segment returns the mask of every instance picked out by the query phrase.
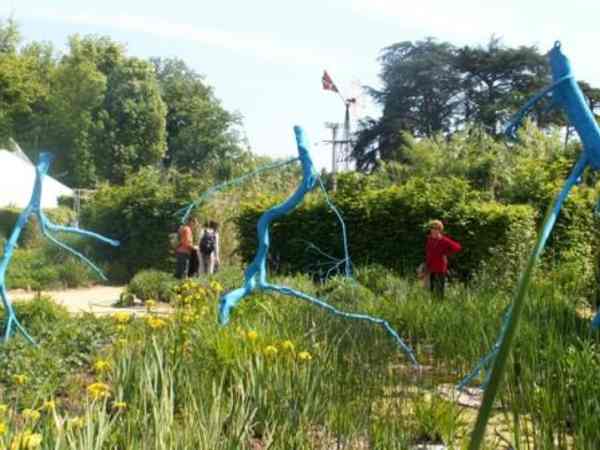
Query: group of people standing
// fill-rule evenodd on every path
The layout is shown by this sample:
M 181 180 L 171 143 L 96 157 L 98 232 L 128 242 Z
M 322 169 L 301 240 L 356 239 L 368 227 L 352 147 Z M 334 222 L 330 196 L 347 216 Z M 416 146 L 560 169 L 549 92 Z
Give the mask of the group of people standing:
M 220 263 L 220 244 L 218 228 L 219 224 L 213 220 L 207 221 L 201 229 L 197 217 L 190 216 L 185 224 L 180 227 L 178 231 L 178 244 L 176 250 L 176 268 L 175 277 L 179 279 L 197 276 L 201 273 L 212 274 L 218 270 Z M 197 244 L 194 243 L 194 231 L 198 231 L 196 235 L 199 236 Z
M 186 223 L 178 229 L 178 245 L 176 249 L 176 271 L 175 275 L 178 279 L 197 276 L 201 273 L 212 274 L 218 269 L 220 263 L 219 250 L 219 224 L 213 220 L 207 221 L 201 229 L 196 217 L 190 216 Z M 461 251 L 462 245 L 443 234 L 444 226 L 440 220 L 432 220 L 429 226 L 429 232 L 425 247 L 425 261 L 419 271 L 419 275 L 436 298 L 443 298 L 448 274 L 448 256 Z M 198 231 L 196 235 L 199 236 L 198 243 L 194 244 L 194 231 Z

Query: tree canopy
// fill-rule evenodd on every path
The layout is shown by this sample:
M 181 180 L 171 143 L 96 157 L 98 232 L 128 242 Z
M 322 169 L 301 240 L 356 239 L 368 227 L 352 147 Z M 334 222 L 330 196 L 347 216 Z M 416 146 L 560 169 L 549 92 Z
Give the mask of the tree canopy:
M 238 158 L 243 151 L 235 130 L 241 123 L 240 117 L 225 110 L 211 88 L 201 76 L 179 59 L 141 59 L 129 55 L 125 46 L 105 36 L 70 36 L 65 53 L 60 56 L 50 44 L 41 42 L 23 44 L 17 23 L 11 19 L 0 22 L 0 144 L 6 144 L 12 137 L 33 155 L 43 149 L 56 154 L 55 172 L 61 180 L 74 187 L 92 187 L 102 182 L 123 183 L 127 176 L 145 167 L 166 165 L 183 170 L 201 170 L 207 165 L 228 165 L 228 159 Z
M 414 42 L 404 41 L 384 48 L 380 57 L 382 89 L 367 88 L 371 95 L 382 106 L 383 114 L 379 119 L 368 118 L 361 123 L 354 151 L 359 169 L 370 170 L 380 160 L 404 160 L 402 150 L 406 143 L 405 136 L 430 137 L 440 134 L 449 135 L 465 128 L 479 127 L 492 136 L 500 134 L 503 125 L 531 95 L 551 81 L 546 57 L 533 46 L 507 47 L 497 37 L 492 37 L 486 46 L 468 46 L 458 47 L 448 42 L 439 42 L 432 38 Z M 538 126 L 564 125 L 564 120 L 559 113 L 547 111 L 550 105 L 543 103 L 536 108 L 532 117 Z M 583 91 L 589 96 L 593 109 L 600 104 L 597 90 L 582 81 Z

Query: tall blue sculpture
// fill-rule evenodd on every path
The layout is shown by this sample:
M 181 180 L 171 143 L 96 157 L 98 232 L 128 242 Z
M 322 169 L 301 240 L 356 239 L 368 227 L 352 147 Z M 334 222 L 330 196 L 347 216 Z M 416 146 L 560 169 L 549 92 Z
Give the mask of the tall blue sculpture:
M 514 138 L 516 131 L 526 114 L 542 99 L 548 95 L 552 96 L 553 104 L 562 108 L 581 139 L 583 150 L 580 157 L 546 215 L 535 246 L 528 260 L 526 268 L 520 279 L 513 303 L 508 310 L 499 338 L 490 354 L 483 360 L 493 360 L 493 367 L 489 377 L 482 404 L 469 446 L 471 450 L 479 449 L 484 437 L 485 430 L 506 364 L 512 342 L 515 336 L 530 278 L 537 260 L 544 248 L 563 204 L 573 186 L 577 183 L 588 165 L 594 170 L 600 169 L 600 129 L 573 74 L 569 60 L 562 52 L 560 42 L 556 42 L 549 54 L 553 83 L 530 100 L 515 116 L 505 131 Z M 600 318 L 598 314 L 592 322 L 592 326 L 600 327 Z
M 335 315 L 349 319 L 367 321 L 382 326 L 386 331 L 400 346 L 410 359 L 414 366 L 418 366 L 415 356 L 411 348 L 403 342 L 396 331 L 385 320 L 364 315 L 344 312 L 337 309 L 321 300 L 291 288 L 270 283 L 267 279 L 267 271 L 266 262 L 270 244 L 269 227 L 271 222 L 295 209 L 309 192 L 316 186 L 318 179 L 309 153 L 307 140 L 301 127 L 296 126 L 294 129 L 303 176 L 300 184 L 294 193 L 284 202 L 266 211 L 260 218 L 257 225 L 259 246 L 255 257 L 245 272 L 245 281 L 243 286 L 223 295 L 220 300 L 219 313 L 219 320 L 222 325 L 228 324 L 231 310 L 245 298 L 256 290 L 278 293 L 307 301 Z
M 106 279 L 101 270 L 83 255 L 55 238 L 50 232 L 66 232 L 95 238 L 112 246 L 118 246 L 119 242 L 102 236 L 92 232 L 76 228 L 57 225 L 48 220 L 44 214 L 41 207 L 42 186 L 43 178 L 46 174 L 53 159 L 53 155 L 49 153 L 40 153 L 36 168 L 36 176 L 32 195 L 28 205 L 21 213 L 9 238 L 5 245 L 3 257 L 0 261 L 0 295 L 4 308 L 5 321 L 4 326 L 3 339 L 5 343 L 12 335 L 16 328 L 32 345 L 34 341 L 17 319 L 15 312 L 6 290 L 5 277 L 10 261 L 20 235 L 32 214 L 36 216 L 43 235 L 55 244 L 80 258 L 92 268 L 102 279 Z

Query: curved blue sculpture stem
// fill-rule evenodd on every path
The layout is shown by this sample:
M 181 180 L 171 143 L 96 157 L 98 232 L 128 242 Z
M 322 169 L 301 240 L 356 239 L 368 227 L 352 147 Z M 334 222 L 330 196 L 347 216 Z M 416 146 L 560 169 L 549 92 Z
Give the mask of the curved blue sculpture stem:
M 494 362 L 492 370 L 469 446 L 469 450 L 475 450 L 480 448 L 498 389 L 503 375 L 510 350 L 517 329 L 530 279 L 539 256 L 542 252 L 555 223 L 560 210 L 572 187 L 576 184 L 588 164 L 595 170 L 600 169 L 600 129 L 588 104 L 572 73 L 569 59 L 562 53 L 560 43 L 556 42 L 549 54 L 550 64 L 552 70 L 553 84 L 525 105 L 524 109 L 518 113 L 506 131 L 512 134 L 527 111 L 548 92 L 552 92 L 554 103 L 563 108 L 582 141 L 583 153 L 566 181 L 564 186 L 547 213 L 535 246 L 528 260 L 527 265 L 520 279 L 513 303 L 509 311 L 509 316 L 492 353 Z M 597 316 L 592 325 L 600 325 L 600 320 Z
M 267 281 L 266 261 L 270 244 L 269 227 L 270 223 L 282 216 L 290 212 L 300 204 L 306 194 L 315 187 L 317 179 L 309 152 L 306 138 L 302 129 L 298 126 L 294 127 L 303 176 L 302 181 L 294 193 L 284 202 L 268 210 L 260 217 L 257 227 L 259 245 L 257 253 L 245 272 L 245 282 L 243 286 L 224 295 L 220 298 L 219 315 L 219 322 L 223 325 L 228 323 L 231 310 L 256 289 L 274 292 L 302 299 L 322 308 L 335 315 L 349 319 L 367 321 L 382 326 L 406 353 L 414 365 L 418 366 L 414 353 L 402 340 L 396 331 L 391 327 L 387 321 L 360 314 L 347 313 L 339 310 L 321 300 L 288 287 L 272 284 Z
M 262 166 L 252 172 L 231 180 L 212 187 L 205 192 L 196 200 L 186 207 L 179 210 L 174 214 L 178 215 L 182 214 L 182 223 L 186 222 L 193 209 L 199 206 L 203 202 L 210 198 L 213 195 L 229 187 L 238 185 L 252 177 L 267 171 L 277 169 L 295 162 L 299 159 L 297 158 L 292 158 L 284 161 L 280 161 L 270 164 Z
M 6 272 L 19 237 L 32 214 L 36 215 L 42 232 L 50 241 L 77 256 L 89 265 L 102 279 L 106 279 L 101 270 L 82 254 L 56 239 L 50 232 L 66 232 L 94 238 L 113 246 L 118 246 L 119 242 L 89 231 L 71 227 L 56 225 L 49 221 L 44 214 L 41 207 L 42 186 L 43 178 L 46 174 L 53 159 L 51 153 L 40 153 L 36 168 L 36 176 L 31 198 L 26 208 L 21 212 L 9 239 L 5 244 L 3 257 L 0 261 L 0 295 L 4 308 L 5 320 L 3 336 L 4 343 L 12 336 L 15 327 L 33 345 L 34 341 L 17 319 L 14 309 L 8 295 L 5 284 Z
M 584 170 L 587 163 L 584 156 L 577 162 L 565 184 L 556 198 L 553 207 L 549 210 L 545 221 L 539 234 L 538 241 L 531 256 L 537 261 L 542 252 L 553 228 L 561 208 L 569 193 L 573 186 L 576 185 Z M 504 316 L 500 334 L 491 351 L 485 356 L 480 361 L 470 374 L 465 377 L 458 385 L 458 389 L 461 390 L 466 386 L 478 375 L 480 371 L 488 367 L 490 363 L 494 360 L 506 335 L 511 318 L 514 322 L 513 307 L 515 305 L 510 305 Z M 481 387 L 486 388 L 491 376 L 491 371 Z
M 338 209 L 333 203 L 330 198 L 320 177 L 319 176 L 318 181 L 321 189 L 325 197 L 327 203 L 329 207 L 335 214 L 339 222 L 342 229 L 342 234 L 344 254 L 344 259 L 336 264 L 331 270 L 338 267 L 342 263 L 344 264 L 345 276 L 349 278 L 352 277 L 352 265 L 349 253 L 348 245 L 348 241 L 346 227 L 345 223 Z

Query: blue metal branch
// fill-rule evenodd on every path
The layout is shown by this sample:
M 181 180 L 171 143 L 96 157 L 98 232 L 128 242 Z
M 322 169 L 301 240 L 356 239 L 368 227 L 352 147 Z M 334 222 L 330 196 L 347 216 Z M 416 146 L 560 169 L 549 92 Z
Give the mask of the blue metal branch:
M 295 209 L 302 201 L 307 193 L 315 187 L 317 178 L 308 149 L 307 140 L 302 129 L 296 125 L 294 129 L 300 160 L 302 165 L 303 177 L 300 184 L 294 193 L 284 202 L 266 211 L 259 219 L 257 227 L 258 241 L 259 243 L 257 253 L 245 272 L 245 281 L 243 286 L 223 295 L 220 300 L 219 313 L 219 322 L 223 325 L 228 323 L 232 309 L 255 290 L 262 290 L 274 292 L 304 300 L 322 308 L 335 315 L 348 319 L 367 321 L 382 326 L 386 331 L 398 344 L 414 365 L 418 366 L 414 353 L 402 340 L 394 329 L 385 320 L 371 317 L 366 315 L 343 312 L 321 300 L 288 287 L 271 284 L 267 280 L 266 261 L 270 243 L 269 226 L 271 222 Z M 348 270 L 349 256 L 345 260 Z M 345 225 L 343 228 L 345 237 Z M 341 220 L 339 213 L 337 217 Z
M 595 170 L 600 169 L 600 128 L 573 74 L 569 60 L 562 52 L 560 42 L 556 42 L 549 55 L 553 84 L 529 101 L 508 127 L 509 134 L 513 134 L 524 115 L 542 96 L 551 91 L 556 104 L 562 107 L 578 134 L 583 145 L 583 151 L 581 156 L 556 199 L 552 208 L 548 210 L 543 226 L 535 246 L 529 257 L 525 270 L 521 275 L 508 318 L 493 351 L 494 364 L 488 380 L 482 403 L 469 446 L 469 450 L 477 450 L 481 446 L 494 401 L 501 382 L 526 297 L 528 286 L 537 261 L 545 246 L 561 208 L 571 189 L 577 182 L 588 165 Z M 600 318 L 596 317 L 591 325 L 600 325 Z
M 48 230 L 52 231 L 72 233 L 94 238 L 114 246 L 118 246 L 119 242 L 89 231 L 56 225 L 50 222 L 45 216 L 41 207 L 42 185 L 43 179 L 46 174 L 53 159 L 53 155 L 44 152 L 40 154 L 36 168 L 36 176 L 31 197 L 27 206 L 20 214 L 9 239 L 5 244 L 3 257 L 0 261 L 0 295 L 4 308 L 5 322 L 4 326 L 3 341 L 6 342 L 12 335 L 15 327 L 30 343 L 34 344 L 34 341 L 17 319 L 14 309 L 7 292 L 5 282 L 6 272 L 21 233 L 31 215 L 37 216 L 42 233 L 52 242 L 75 255 L 84 261 L 104 279 L 106 279 L 102 271 L 83 255 L 55 238 L 50 234 Z

